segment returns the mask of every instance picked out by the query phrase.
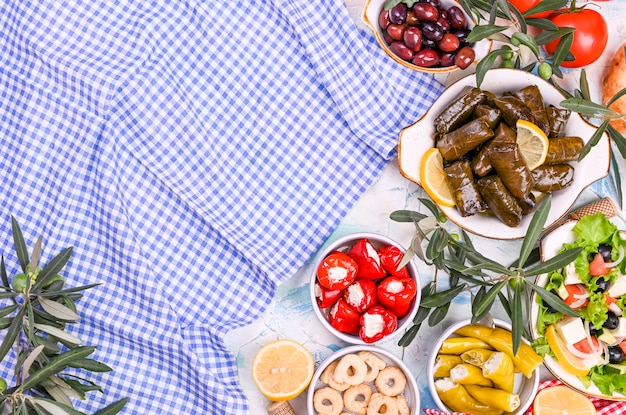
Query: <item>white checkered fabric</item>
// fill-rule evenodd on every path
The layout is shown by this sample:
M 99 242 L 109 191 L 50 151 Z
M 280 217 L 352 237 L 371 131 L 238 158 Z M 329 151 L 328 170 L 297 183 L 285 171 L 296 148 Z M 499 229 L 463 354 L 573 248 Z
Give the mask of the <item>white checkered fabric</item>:
M 277 284 L 294 274 L 313 254 L 394 155 L 399 129 L 415 121 L 441 92 L 441 86 L 426 75 L 406 70 L 382 53 L 371 34 L 356 30 L 341 0 L 160 1 L 156 0 L 8 0 L 0 3 L 0 247 L 11 275 L 19 271 L 13 248 L 10 217 L 16 216 L 30 249 L 40 234 L 44 239 L 43 263 L 69 245 L 75 251 L 64 273 L 70 286 L 101 282 L 78 303 L 82 323 L 71 329 L 87 343 L 100 346 L 93 357 L 112 366 L 115 371 L 90 378 L 104 387 L 105 394 L 92 393 L 76 408 L 89 413 L 121 397 L 131 397 L 124 414 L 248 414 L 248 403 L 240 387 L 235 362 L 221 339 L 227 331 L 258 319 L 273 297 Z M 0 376 L 11 378 L 12 365 L 0 366 Z

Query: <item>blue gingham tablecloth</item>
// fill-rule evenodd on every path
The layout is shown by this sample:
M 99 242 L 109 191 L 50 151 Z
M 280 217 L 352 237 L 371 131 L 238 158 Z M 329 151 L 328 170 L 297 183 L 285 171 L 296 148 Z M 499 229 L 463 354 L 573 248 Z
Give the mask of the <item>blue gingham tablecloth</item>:
M 289 277 L 309 259 L 394 154 L 398 131 L 418 118 L 439 94 L 442 87 L 428 76 L 403 69 L 380 52 L 371 34 L 356 30 L 341 0 L 155 1 L 33 1 L 0 1 L 0 247 L 10 274 L 18 273 L 9 217 L 16 216 L 30 250 L 39 234 L 44 238 L 43 264 L 69 245 L 75 251 L 64 273 L 68 286 L 102 282 L 79 302 L 80 324 L 69 328 L 86 343 L 100 346 L 94 356 L 115 370 L 91 378 L 104 387 L 105 394 L 91 393 L 87 401 L 75 402 L 80 411 L 90 412 L 125 396 L 131 399 L 124 413 L 248 414 L 248 404 L 239 384 L 235 362 L 221 339 L 227 331 L 258 319 L 271 300 L 277 284 Z M 0 376 L 11 379 L 13 365 L 0 365 Z

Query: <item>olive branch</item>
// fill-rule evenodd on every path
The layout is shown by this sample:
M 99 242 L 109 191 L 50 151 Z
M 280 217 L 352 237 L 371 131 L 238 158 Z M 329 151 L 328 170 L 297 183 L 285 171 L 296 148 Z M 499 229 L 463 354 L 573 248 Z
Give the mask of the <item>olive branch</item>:
M 9 406 L 12 414 L 63 415 L 83 414 L 75 409 L 70 398 L 84 399 L 87 392 L 102 391 L 101 387 L 78 375 L 63 372 L 68 368 L 82 369 L 88 372 L 107 372 L 112 370 L 108 365 L 87 357 L 96 351 L 96 346 L 81 345 L 81 339 L 64 330 L 68 324 L 75 324 L 79 319 L 75 302 L 82 297 L 81 291 L 100 285 L 94 284 L 73 288 L 65 288 L 65 279 L 58 274 L 70 259 L 72 248 L 66 248 L 49 261 L 43 268 L 39 266 L 42 253 L 42 237 L 38 238 L 30 256 L 21 229 L 13 216 L 12 227 L 15 249 L 21 271 L 9 279 L 3 254 L 0 258 L 0 298 L 10 303 L 0 308 L 0 329 L 8 329 L 0 345 L 0 360 L 4 360 L 13 348 L 16 358 L 14 372 L 15 384 L 9 388 L 5 379 L 0 378 L 0 407 Z M 123 398 L 98 411 L 93 415 L 112 415 L 121 411 L 129 399 Z
M 531 295 L 533 291 L 540 295 L 543 300 L 555 309 L 569 316 L 578 316 L 578 313 L 565 304 L 561 298 L 530 280 L 537 276 L 560 269 L 575 259 L 580 252 L 580 248 L 569 249 L 543 262 L 539 262 L 537 244 L 539 240 L 551 206 L 551 195 L 546 195 L 534 213 L 517 259 L 506 267 L 476 251 L 466 231 L 461 230 L 461 236 L 455 233 L 451 233 L 442 225 L 447 221 L 435 204 L 429 199 L 419 199 L 422 204 L 428 208 L 433 216 L 428 216 L 419 212 L 407 210 L 398 210 L 391 213 L 390 217 L 393 221 L 414 223 L 416 232 L 404 256 L 400 266 L 404 265 L 416 256 L 427 264 L 435 267 L 434 279 L 423 287 L 418 311 L 413 320 L 413 324 L 397 343 L 404 348 L 412 342 L 425 321 L 432 327 L 440 323 L 446 316 L 453 299 L 465 292 L 470 292 L 473 297 L 471 304 L 472 322 L 476 323 L 489 314 L 497 297 L 512 323 L 513 350 L 517 351 L 526 330 L 524 319 L 530 308 Z M 449 288 L 437 292 L 437 281 L 440 270 L 448 276 Z

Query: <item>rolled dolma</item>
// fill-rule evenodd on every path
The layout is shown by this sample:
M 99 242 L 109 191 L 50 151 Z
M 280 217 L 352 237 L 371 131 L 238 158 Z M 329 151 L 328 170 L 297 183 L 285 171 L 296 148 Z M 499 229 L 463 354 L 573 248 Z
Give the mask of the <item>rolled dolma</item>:
M 492 146 L 489 152 L 489 160 L 494 169 L 506 187 L 513 196 L 519 199 L 525 199 L 531 191 L 534 185 L 534 180 L 530 171 L 517 144 L 518 143 L 499 143 Z
M 470 164 L 468 160 L 459 160 L 444 168 L 450 189 L 456 202 L 456 206 L 462 217 L 470 216 L 476 213 L 485 211 L 487 207 L 476 187 Z
M 480 104 L 475 108 L 473 117 L 476 118 L 484 117 L 488 124 L 491 130 L 495 130 L 500 120 L 500 110 L 497 109 L 484 104 Z
M 551 138 L 554 137 L 559 137 L 563 135 L 565 130 L 566 125 L 571 115 L 571 111 L 567 109 L 555 107 L 551 105 L 546 108 L 546 112 L 548 120 L 549 128 L 549 133 L 546 135 Z
M 501 118 L 512 128 L 516 128 L 517 119 L 522 119 L 534 123 L 534 117 L 531 109 L 518 98 L 512 95 L 504 95 L 495 99 L 494 102 L 495 106 L 501 111 Z
M 480 149 L 474 158 L 473 158 L 471 163 L 472 169 L 477 176 L 482 177 L 491 172 L 493 168 L 490 164 L 488 154 L 492 145 L 499 143 L 515 143 L 517 139 L 516 132 L 505 124 L 507 123 L 500 122 L 496 128 L 494 137 L 484 145 Z
M 515 227 L 520 224 L 522 216 L 522 209 L 519 205 L 516 200 L 507 189 L 502 182 L 499 176 L 493 175 L 477 179 L 477 187 L 481 195 L 494 215 L 509 227 Z
M 547 192 L 564 189 L 572 184 L 574 177 L 574 168 L 568 164 L 553 164 L 549 165 L 543 165 L 538 167 L 531 172 L 535 181 L 534 190 L 542 192 Z
M 486 99 L 486 95 L 481 89 L 474 87 L 466 87 L 457 98 L 447 105 L 438 116 L 434 119 L 435 128 L 440 134 L 444 134 L 457 128 L 463 124 L 467 120 L 471 117 L 476 106 L 480 104 Z
M 482 143 L 488 140 L 494 136 L 494 132 L 489 127 L 486 121 L 482 118 L 478 118 L 467 123 L 455 130 L 442 135 L 437 141 L 437 145 L 444 159 L 448 161 L 452 161 L 458 159 L 470 151 L 476 148 Z
M 559 164 L 577 160 L 584 146 L 584 141 L 579 137 L 560 137 L 556 138 L 550 138 L 549 142 L 547 155 L 544 164 Z
M 550 128 L 543 98 L 539 88 L 535 85 L 530 85 L 515 92 L 514 95 L 522 101 L 532 112 L 534 118 L 534 122 L 544 133 L 549 134 Z
M 532 212 L 532 211 L 535 207 L 537 201 L 535 196 L 532 192 L 530 193 L 529 193 L 527 197 L 522 199 L 516 199 L 518 203 L 522 210 L 522 215 L 526 215 Z

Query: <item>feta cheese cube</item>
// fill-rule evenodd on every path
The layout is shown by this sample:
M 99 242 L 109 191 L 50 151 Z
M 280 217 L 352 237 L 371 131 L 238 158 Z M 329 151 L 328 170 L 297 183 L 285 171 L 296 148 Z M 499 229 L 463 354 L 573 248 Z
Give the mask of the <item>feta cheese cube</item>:
M 584 325 L 582 319 L 573 317 L 565 317 L 556 324 L 556 328 L 559 333 L 566 343 L 572 344 L 572 345 L 586 338 L 586 330 Z
M 607 291 L 608 295 L 614 298 L 618 298 L 625 294 L 626 294 L 626 275 L 620 275 L 617 280 L 612 283 L 609 287 Z
M 564 284 L 568 285 L 571 284 L 578 284 L 582 283 L 576 271 L 574 262 L 572 262 L 565 266 L 563 271 L 564 275 Z

